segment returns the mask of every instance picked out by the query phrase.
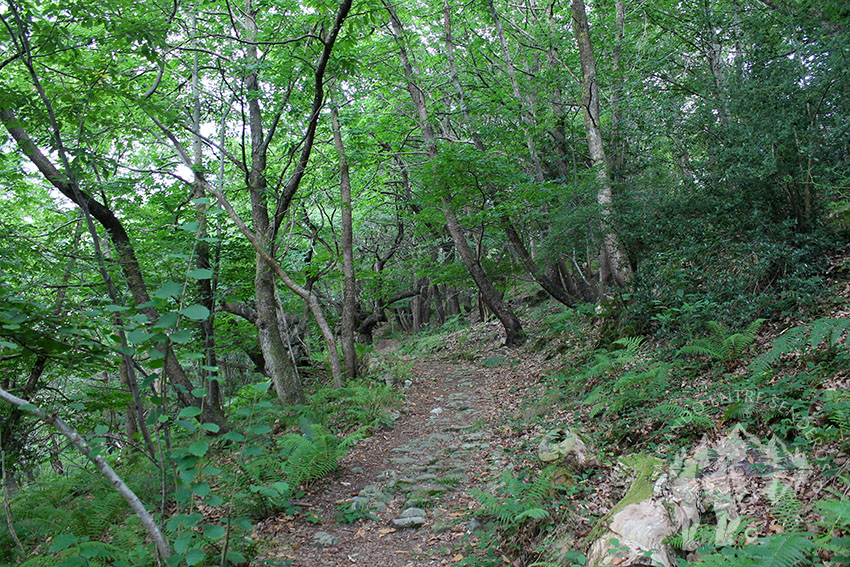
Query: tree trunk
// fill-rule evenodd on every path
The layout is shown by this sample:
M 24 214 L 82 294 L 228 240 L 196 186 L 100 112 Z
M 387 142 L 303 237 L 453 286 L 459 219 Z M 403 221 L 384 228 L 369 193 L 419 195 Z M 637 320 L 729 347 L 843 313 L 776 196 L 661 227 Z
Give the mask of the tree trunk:
M 257 322 L 258 336 L 266 371 L 270 377 L 276 393 L 280 401 L 285 404 L 295 404 L 303 402 L 305 398 L 301 382 L 287 348 L 281 336 L 278 324 L 274 272 L 261 256 L 257 254 L 255 277 L 255 296 L 257 307 Z
M 449 232 L 460 257 L 479 289 L 482 297 L 503 324 L 506 334 L 505 346 L 510 346 L 523 342 L 525 338 L 520 321 L 516 316 L 503 302 L 476 258 L 466 239 L 462 228 L 450 201 L 442 190 L 443 194 L 441 198 L 442 208 Z M 384 4 L 390 14 L 393 32 L 399 49 L 401 61 L 407 83 L 407 87 L 417 112 L 419 128 L 422 132 L 428 157 L 433 161 L 437 156 L 437 149 L 434 135 L 429 120 L 424 94 L 416 83 L 416 76 L 405 46 L 404 29 L 391 3 L 385 0 Z
M 599 96 L 595 60 L 591 42 L 585 7 L 584 0 L 572 0 L 573 25 L 581 62 L 583 96 L 581 105 L 590 157 L 596 173 L 597 187 L 597 202 L 600 210 L 603 238 L 600 256 L 600 275 L 603 285 L 611 281 L 622 287 L 626 286 L 632 275 L 627 256 L 612 225 L 613 191 L 608 172 L 602 136 L 599 109 Z
M 356 283 L 354 269 L 353 240 L 352 207 L 351 187 L 348 164 L 341 135 L 337 106 L 332 103 L 331 108 L 331 117 L 334 141 L 339 159 L 340 165 L 340 181 L 342 236 L 343 268 L 343 302 L 341 328 L 341 338 L 343 357 L 343 374 L 349 379 L 357 376 L 357 361 L 355 347 L 355 320 L 357 309 Z

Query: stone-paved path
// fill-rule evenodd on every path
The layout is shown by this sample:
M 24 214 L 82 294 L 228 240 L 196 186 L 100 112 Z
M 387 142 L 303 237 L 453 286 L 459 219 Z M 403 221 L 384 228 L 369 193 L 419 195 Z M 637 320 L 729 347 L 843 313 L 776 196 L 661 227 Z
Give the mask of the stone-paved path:
M 305 567 L 354 565 L 397 567 L 450 565 L 459 561 L 464 533 L 475 525 L 466 514 L 475 502 L 468 492 L 470 487 L 483 485 L 487 477 L 508 467 L 508 460 L 499 447 L 493 446 L 490 425 L 499 409 L 499 390 L 485 369 L 429 362 L 413 371 L 420 377 L 408 391 L 405 412 L 393 426 L 359 443 L 344 460 L 338 474 L 316 487 L 300 501 L 304 512 L 294 518 L 278 517 L 266 521 L 262 530 L 274 533 L 274 550 L 265 558 L 268 564 L 288 564 Z M 334 522 L 341 509 L 351 515 L 369 513 L 374 519 L 361 519 L 352 524 Z

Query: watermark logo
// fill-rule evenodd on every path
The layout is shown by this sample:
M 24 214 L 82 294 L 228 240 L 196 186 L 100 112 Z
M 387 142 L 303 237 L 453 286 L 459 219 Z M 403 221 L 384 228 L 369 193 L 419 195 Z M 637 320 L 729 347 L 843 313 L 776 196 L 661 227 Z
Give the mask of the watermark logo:
M 741 536 L 749 540 L 754 538 L 745 520 L 745 511 L 764 498 L 764 505 L 786 505 L 794 500 L 809 479 L 810 468 L 804 455 L 788 451 L 784 444 L 774 438 L 766 443 L 748 433 L 742 425 L 737 425 L 719 439 L 704 438 L 694 450 L 680 454 L 668 471 L 669 500 L 672 504 L 671 514 L 674 524 L 680 526 L 683 537 L 683 549 L 693 550 L 704 539 L 705 522 L 701 523 L 701 515 L 714 514 L 714 544 L 718 546 L 732 545 Z

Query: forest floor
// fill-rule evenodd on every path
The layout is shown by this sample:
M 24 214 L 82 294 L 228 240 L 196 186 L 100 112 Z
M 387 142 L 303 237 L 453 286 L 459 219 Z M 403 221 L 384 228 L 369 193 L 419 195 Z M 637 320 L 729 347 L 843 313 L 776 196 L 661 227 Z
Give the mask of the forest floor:
M 477 325 L 467 343 L 476 345 L 474 357 L 449 335 L 439 346 L 439 353 L 417 358 L 411 370 L 402 411 L 391 427 L 386 427 L 356 444 L 341 462 L 338 471 L 315 485 L 299 500 L 300 514 L 271 516 L 257 526 L 256 535 L 265 551 L 255 564 L 309 566 L 349 566 L 354 565 L 396 567 L 451 565 L 462 560 L 471 541 L 468 534 L 476 524 L 470 512 L 478 506 L 469 489 L 484 487 L 511 467 L 511 450 L 519 441 L 515 432 L 504 424 L 518 413 L 530 391 L 550 367 L 542 355 L 523 350 L 499 348 L 499 323 Z M 376 346 L 377 356 L 393 356 L 397 344 L 384 340 Z

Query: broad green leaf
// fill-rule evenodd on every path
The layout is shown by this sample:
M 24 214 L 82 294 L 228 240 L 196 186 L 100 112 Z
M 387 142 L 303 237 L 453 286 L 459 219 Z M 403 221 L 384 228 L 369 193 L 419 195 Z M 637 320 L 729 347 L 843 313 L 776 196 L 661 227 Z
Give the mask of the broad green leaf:
M 220 426 L 214 423 L 203 423 L 202 425 L 201 423 L 201 428 L 211 433 L 218 433 L 220 430 Z
M 241 433 L 235 431 L 226 432 L 222 437 L 227 440 L 233 442 L 237 442 L 235 443 L 241 442 L 245 440 L 245 436 Z
M 272 430 L 270 426 L 263 424 L 256 424 L 247 428 L 247 431 L 252 434 L 259 435 L 265 435 L 271 432 Z
M 180 313 L 190 319 L 198 321 L 203 320 L 209 318 L 210 312 L 208 308 L 202 305 L 195 304 L 185 307 L 179 311 Z
M 207 483 L 199 483 L 192 486 L 191 489 L 193 493 L 201 498 L 206 497 L 211 491 L 211 486 Z
M 142 343 L 151 337 L 151 334 L 146 331 L 141 329 L 137 329 L 126 333 L 126 337 L 128 342 L 132 344 L 140 344 Z
M 187 552 L 186 557 L 186 561 L 187 565 L 191 566 L 200 564 L 204 560 L 206 555 L 203 550 L 196 548 L 192 548 Z
M 154 329 L 166 329 L 173 328 L 177 324 L 178 320 L 178 314 L 174 312 L 169 312 L 162 315 L 153 326 Z
M 209 269 L 198 268 L 190 271 L 185 274 L 189 277 L 198 280 L 204 280 L 211 279 L 213 275 L 213 271 Z
M 188 451 L 193 455 L 200 457 L 204 456 L 207 452 L 209 450 L 209 446 L 207 442 L 203 440 L 199 440 L 188 447 Z
M 182 292 L 183 288 L 182 284 L 175 282 L 168 282 L 164 284 L 153 293 L 153 296 L 160 299 L 166 299 L 180 295 Z
M 226 534 L 226 530 L 224 526 L 218 525 L 208 525 L 204 527 L 204 536 L 209 539 L 213 540 L 217 540 L 221 538 Z
M 177 418 L 188 418 L 195 417 L 201 414 L 202 410 L 195 406 L 183 407 L 178 414 Z
M 192 334 L 191 330 L 186 329 L 182 329 L 182 330 L 169 334 L 169 338 L 174 342 L 180 344 L 185 344 L 192 340 Z
M 189 232 L 196 232 L 200 225 L 197 221 L 191 221 L 183 224 L 178 227 L 180 231 L 181 230 Z
M 197 388 L 194 388 L 191 392 L 191 393 L 195 398 L 202 399 L 206 396 L 207 392 L 206 388 L 202 388 L 201 387 Z

